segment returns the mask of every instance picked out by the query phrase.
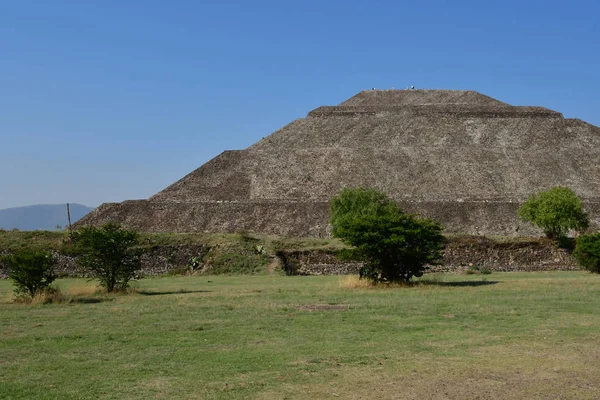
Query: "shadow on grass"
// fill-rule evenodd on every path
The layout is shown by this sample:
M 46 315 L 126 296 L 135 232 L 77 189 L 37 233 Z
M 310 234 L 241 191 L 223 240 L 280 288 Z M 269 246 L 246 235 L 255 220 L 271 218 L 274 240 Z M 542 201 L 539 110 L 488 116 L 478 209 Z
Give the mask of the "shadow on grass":
M 95 297 L 84 297 L 80 298 L 74 298 L 70 299 L 69 303 L 90 304 L 95 304 L 104 302 L 115 301 L 115 298 Z
M 201 293 L 205 293 L 210 292 L 212 291 L 204 290 L 185 290 L 181 289 L 183 290 L 173 291 L 146 291 L 146 290 L 137 292 L 141 295 L 148 296 L 166 295 L 177 294 L 184 294 Z
M 491 285 L 499 283 L 499 281 L 460 281 L 456 282 L 428 282 L 424 284 L 440 286 L 445 287 L 474 287 Z

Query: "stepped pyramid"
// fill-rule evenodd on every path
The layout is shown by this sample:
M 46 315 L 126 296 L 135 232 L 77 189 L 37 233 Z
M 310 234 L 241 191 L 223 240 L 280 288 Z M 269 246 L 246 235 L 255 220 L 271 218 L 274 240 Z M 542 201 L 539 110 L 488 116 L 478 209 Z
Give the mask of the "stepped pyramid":
M 598 225 L 600 211 L 600 128 L 577 119 L 565 119 L 561 113 L 540 107 L 513 106 L 473 91 L 437 90 L 371 90 L 362 92 L 336 106 L 319 107 L 244 150 L 225 151 L 196 170 L 148 199 L 104 204 L 81 220 L 78 225 L 101 224 L 112 221 L 146 232 L 235 232 L 245 230 L 276 235 L 329 237 L 329 201 L 342 187 L 373 187 L 384 191 L 401 203 L 404 209 L 439 220 L 445 226 L 446 232 L 508 236 L 540 234 L 516 218 L 518 206 L 531 194 L 558 185 L 569 186 L 582 198 L 594 224 Z

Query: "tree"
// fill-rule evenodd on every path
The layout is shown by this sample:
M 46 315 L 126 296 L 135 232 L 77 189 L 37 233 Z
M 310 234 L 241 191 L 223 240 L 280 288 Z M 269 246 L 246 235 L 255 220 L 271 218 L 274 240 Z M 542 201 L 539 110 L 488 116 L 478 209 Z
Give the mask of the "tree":
M 75 241 L 79 255 L 78 262 L 81 266 L 90 271 L 94 276 L 100 280 L 100 284 L 109 292 L 124 290 L 128 288 L 130 280 L 134 278 L 141 266 L 140 261 L 140 251 L 137 247 L 139 236 L 137 232 L 127 230 L 118 225 L 109 223 L 100 228 L 94 227 L 84 227 L 75 232 Z
M 600 232 L 595 234 L 587 234 L 579 236 L 576 240 L 576 246 L 573 254 L 579 265 L 591 272 L 600 273 Z
M 9 271 L 8 276 L 14 281 L 15 293 L 18 295 L 28 296 L 32 298 L 41 293 L 49 289 L 50 285 L 56 278 L 53 271 L 54 265 L 53 258 L 50 253 L 38 251 L 22 251 L 2 258 L 8 267 Z
M 575 193 L 567 187 L 558 186 L 551 189 L 533 195 L 519 208 L 518 213 L 519 217 L 523 220 L 531 223 L 541 228 L 547 237 L 553 239 L 559 239 L 566 236 L 570 230 L 585 230 L 589 225 L 589 220 L 587 215 L 583 210 L 581 201 Z
M 442 228 L 439 223 L 403 212 L 397 204 L 385 194 L 373 189 L 343 189 L 331 202 L 332 214 L 331 222 L 334 235 L 353 247 L 347 256 L 365 261 L 365 265 L 361 271 L 361 277 L 377 282 L 409 282 L 413 276 L 422 276 L 427 264 L 435 264 L 440 260 L 444 242 Z

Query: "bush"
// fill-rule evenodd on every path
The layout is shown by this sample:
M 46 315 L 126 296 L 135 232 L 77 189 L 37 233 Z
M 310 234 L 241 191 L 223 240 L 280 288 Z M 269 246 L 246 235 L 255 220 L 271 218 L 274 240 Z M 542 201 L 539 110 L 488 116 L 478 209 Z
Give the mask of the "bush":
M 465 273 L 468 275 L 478 274 L 480 273 L 480 269 L 479 267 L 474 265 L 470 265 L 466 270 Z
M 409 282 L 413 276 L 420 277 L 426 269 L 427 264 L 436 264 L 441 258 L 441 252 L 444 242 L 441 226 L 437 222 L 404 213 L 395 202 L 382 193 L 373 189 L 343 189 L 332 201 L 332 220 L 333 236 L 354 247 L 346 252 L 347 257 L 364 261 L 365 265 L 361 270 L 361 277 L 376 282 Z
M 17 303 L 40 304 L 55 304 L 68 302 L 72 301 L 69 297 L 64 294 L 60 289 L 53 287 L 48 287 L 43 290 L 38 292 L 35 296 L 31 297 L 28 295 L 19 295 L 13 300 Z
M 187 272 L 193 272 L 201 267 L 203 263 L 202 258 L 198 256 L 190 258 L 190 259 L 186 265 L 186 268 Z
M 518 214 L 521 219 L 529 222 L 541 228 L 547 237 L 553 239 L 559 239 L 566 236 L 569 230 L 585 230 L 589 225 L 589 220 L 587 215 L 583 210 L 581 201 L 575 193 L 570 189 L 566 187 L 557 186 L 549 190 L 532 195 L 518 210 Z
M 9 277 L 14 281 L 15 293 L 19 296 L 25 296 L 31 299 L 49 289 L 50 285 L 56 278 L 53 270 L 54 266 L 53 256 L 49 253 L 40 251 L 22 251 L 3 258 L 8 267 L 9 271 Z
M 298 258 L 297 258 L 292 255 L 288 255 L 285 251 L 280 250 L 276 252 L 276 256 L 278 257 L 281 263 L 282 269 L 285 274 L 289 276 L 300 275 L 301 263 Z
M 591 272 L 600 273 L 600 232 L 595 234 L 588 234 L 579 236 L 576 241 L 576 246 L 573 254 L 580 266 Z
M 119 291 L 124 291 L 128 288 L 130 280 L 134 278 L 141 267 L 140 261 L 141 249 L 137 247 L 139 236 L 137 232 L 127 230 L 115 224 L 106 224 L 102 228 L 90 227 L 84 227 L 77 231 L 74 236 L 79 257 L 78 262 L 81 266 L 91 272 L 93 276 L 99 279 L 101 284 L 108 292 Z
M 476 274 L 487 275 L 492 274 L 492 271 L 490 269 L 483 267 L 485 268 L 481 268 L 479 267 L 474 265 L 470 265 L 465 272 L 468 275 L 472 275 Z

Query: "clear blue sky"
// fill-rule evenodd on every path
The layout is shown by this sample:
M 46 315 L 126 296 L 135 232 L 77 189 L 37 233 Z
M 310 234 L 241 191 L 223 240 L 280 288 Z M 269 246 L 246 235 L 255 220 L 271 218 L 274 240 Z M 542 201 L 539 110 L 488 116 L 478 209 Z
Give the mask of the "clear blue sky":
M 0 0 L 0 208 L 41 203 L 77 202 L 92 206 L 105 202 L 148 197 L 227 149 L 242 149 L 320 105 L 334 105 L 363 89 L 414 86 L 421 88 L 472 89 L 516 105 L 541 105 L 600 126 L 600 4 L 596 1 L 456 1 L 296 0 L 211 1 L 157 0 Z

